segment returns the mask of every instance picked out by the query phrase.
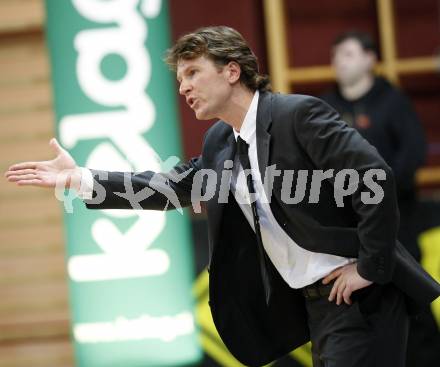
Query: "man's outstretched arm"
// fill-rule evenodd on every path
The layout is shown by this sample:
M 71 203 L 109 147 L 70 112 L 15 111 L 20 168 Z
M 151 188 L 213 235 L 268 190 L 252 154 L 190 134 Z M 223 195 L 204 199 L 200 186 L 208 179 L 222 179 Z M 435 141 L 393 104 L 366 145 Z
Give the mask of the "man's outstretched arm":
M 201 167 L 201 157 L 191 159 L 189 162 L 175 166 L 169 173 L 158 173 L 151 171 L 147 171 L 139 173 L 127 172 L 114 172 L 91 170 L 78 166 L 70 154 L 60 146 L 56 139 L 51 139 L 50 144 L 56 155 L 55 159 L 44 161 L 34 161 L 24 162 L 12 165 L 5 173 L 7 180 L 21 186 L 33 186 L 49 188 L 70 188 L 76 191 L 89 209 L 139 209 L 162 210 L 177 209 L 191 205 L 193 200 L 198 200 L 193 195 L 192 187 L 194 175 Z

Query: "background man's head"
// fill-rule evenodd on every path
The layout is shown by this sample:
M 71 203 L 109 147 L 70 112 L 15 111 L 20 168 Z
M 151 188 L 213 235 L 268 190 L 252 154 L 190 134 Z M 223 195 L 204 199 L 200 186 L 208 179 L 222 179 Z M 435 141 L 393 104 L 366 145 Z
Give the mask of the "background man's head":
M 375 43 L 369 34 L 357 31 L 352 31 L 341 34 L 337 37 L 333 43 L 332 52 L 332 64 L 335 70 L 338 83 L 344 86 L 350 86 L 355 84 L 364 78 L 373 75 L 373 69 L 377 60 L 377 51 Z

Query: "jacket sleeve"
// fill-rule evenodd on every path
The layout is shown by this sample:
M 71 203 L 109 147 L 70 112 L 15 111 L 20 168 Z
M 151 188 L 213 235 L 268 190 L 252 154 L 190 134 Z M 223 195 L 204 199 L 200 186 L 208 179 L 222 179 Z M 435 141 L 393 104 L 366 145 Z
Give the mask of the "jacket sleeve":
M 192 190 L 194 177 L 197 171 L 201 169 L 202 165 L 202 157 L 200 156 L 190 160 L 186 163 L 175 166 L 173 169 L 166 173 L 147 171 L 139 173 L 127 172 L 118 172 L 91 170 L 94 179 L 93 188 L 93 194 L 91 199 L 84 200 L 87 208 L 92 209 L 138 209 L 161 210 L 179 209 L 191 205 L 191 196 L 197 195 Z M 197 201 L 197 196 L 192 199 Z
M 356 190 L 351 196 L 350 202 L 359 219 L 357 229 L 360 242 L 357 266 L 359 274 L 365 279 L 382 284 L 391 281 L 395 263 L 394 247 L 396 246 L 396 240 L 399 221 L 399 215 L 397 207 L 395 183 L 392 171 L 373 146 L 368 143 L 355 129 L 351 128 L 341 120 L 339 114 L 327 104 L 321 100 L 313 97 L 305 97 L 303 102 L 296 110 L 294 118 L 294 128 L 299 143 L 317 168 L 325 170 L 334 169 L 334 175 L 331 184 L 335 185 L 334 178 L 339 170 L 350 169 L 356 170 L 359 176 L 359 183 Z M 363 179 L 364 174 L 371 169 L 382 170 L 385 174 L 386 179 L 374 181 L 383 189 L 383 198 L 378 204 L 363 204 L 361 192 L 370 192 Z
M 416 171 L 425 163 L 427 147 L 425 138 L 422 126 L 408 98 L 400 93 L 395 93 L 389 102 L 390 106 L 390 115 L 389 124 L 391 132 L 397 144 L 397 151 L 390 165 L 393 170 L 396 179 L 397 193 L 404 195 L 407 191 L 412 192 L 414 189 L 414 180 Z

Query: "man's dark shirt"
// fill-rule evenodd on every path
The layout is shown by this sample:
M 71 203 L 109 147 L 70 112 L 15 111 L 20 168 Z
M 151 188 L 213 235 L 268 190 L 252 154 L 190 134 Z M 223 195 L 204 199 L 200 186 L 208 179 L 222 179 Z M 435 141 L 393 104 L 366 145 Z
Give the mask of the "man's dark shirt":
M 362 97 L 353 101 L 345 100 L 337 87 L 320 97 L 332 106 L 341 114 L 344 121 L 356 128 L 369 143 L 376 147 L 384 159 L 392 169 L 395 175 L 397 188 L 398 198 L 403 199 L 414 196 L 414 176 L 417 169 L 424 163 L 426 152 L 426 144 L 421 124 L 409 100 L 401 91 L 394 87 L 385 79 L 377 77 L 372 88 Z

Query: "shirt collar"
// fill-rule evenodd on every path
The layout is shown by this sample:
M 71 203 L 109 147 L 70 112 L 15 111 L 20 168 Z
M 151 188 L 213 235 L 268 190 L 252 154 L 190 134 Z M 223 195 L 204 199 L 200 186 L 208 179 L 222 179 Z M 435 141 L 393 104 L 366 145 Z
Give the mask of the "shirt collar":
M 250 139 L 256 130 L 256 120 L 258 103 L 259 95 L 258 89 L 254 94 L 252 101 L 246 114 L 239 132 L 238 132 L 233 128 L 234 135 L 236 141 L 238 136 L 248 143 Z

